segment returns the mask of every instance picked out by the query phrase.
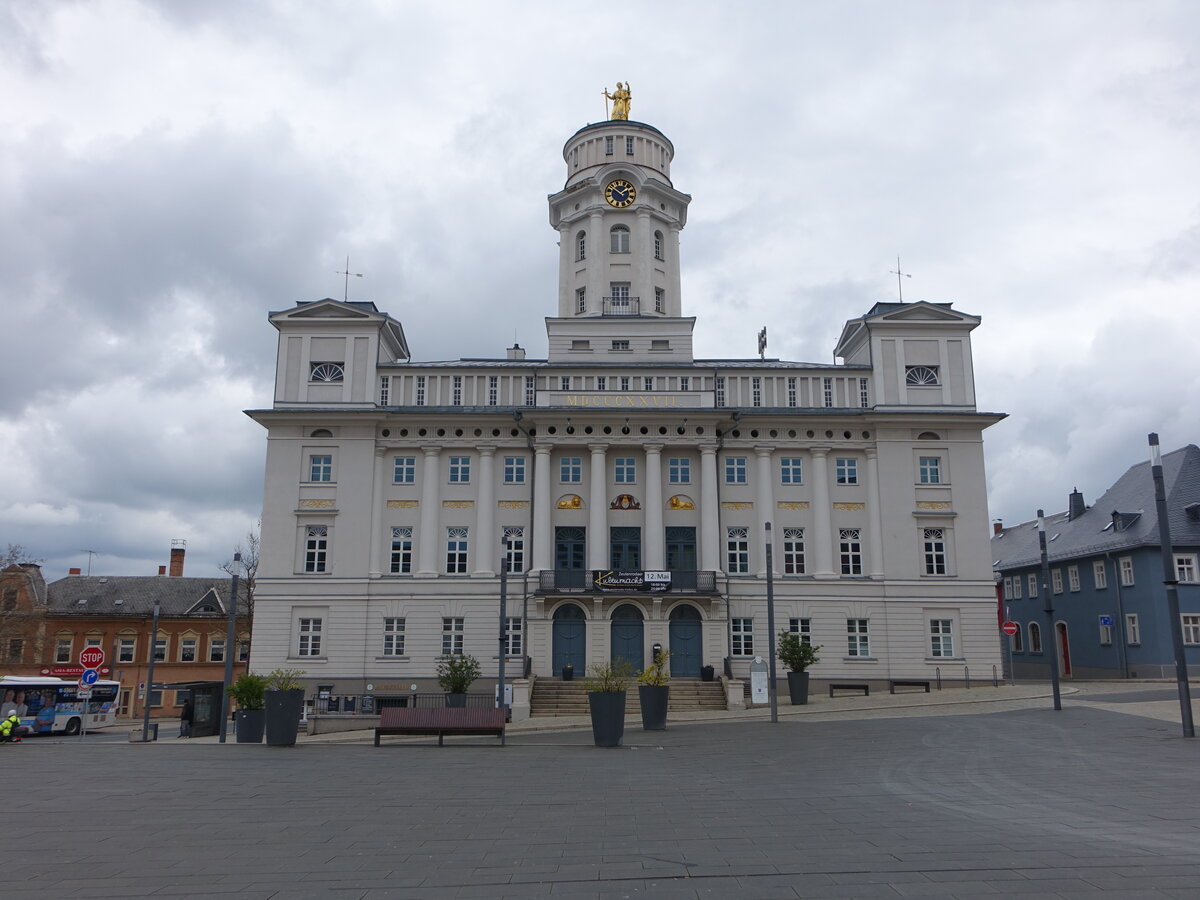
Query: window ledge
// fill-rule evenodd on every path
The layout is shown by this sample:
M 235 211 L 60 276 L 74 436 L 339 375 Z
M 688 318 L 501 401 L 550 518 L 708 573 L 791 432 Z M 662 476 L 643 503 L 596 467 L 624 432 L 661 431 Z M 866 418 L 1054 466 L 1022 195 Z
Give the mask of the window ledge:
M 308 663 L 328 663 L 328 658 L 324 656 L 295 656 L 289 655 L 286 659 L 290 662 L 292 661 Z
M 411 661 L 411 657 L 405 655 L 397 656 L 393 655 L 391 656 L 377 656 L 373 659 L 378 662 L 406 662 Z
M 854 657 L 846 656 L 842 658 L 843 662 L 852 663 L 878 663 L 880 660 L 876 657 Z
M 966 663 L 966 658 L 961 656 L 949 657 L 933 657 L 927 656 L 924 661 L 928 664 L 937 664 L 954 662 L 957 663 Z

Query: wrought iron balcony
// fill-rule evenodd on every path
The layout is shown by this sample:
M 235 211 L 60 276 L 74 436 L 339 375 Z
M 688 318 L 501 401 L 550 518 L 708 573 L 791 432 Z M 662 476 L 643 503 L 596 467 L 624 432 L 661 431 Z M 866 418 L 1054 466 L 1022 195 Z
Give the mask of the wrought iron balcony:
M 619 296 L 617 297 L 602 297 L 602 316 L 640 316 L 640 297 L 631 297 Z
M 610 593 L 613 591 L 601 591 L 593 583 L 591 570 L 570 569 L 542 570 L 539 575 L 538 593 L 570 592 L 597 593 Z M 676 570 L 671 572 L 672 579 L 668 593 L 713 593 L 717 592 L 716 581 L 716 571 Z

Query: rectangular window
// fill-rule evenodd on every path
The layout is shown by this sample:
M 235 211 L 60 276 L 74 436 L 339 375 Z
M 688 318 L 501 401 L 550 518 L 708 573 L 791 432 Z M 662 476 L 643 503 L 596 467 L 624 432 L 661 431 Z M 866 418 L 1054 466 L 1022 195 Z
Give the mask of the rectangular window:
M 1063 593 L 1063 582 L 1061 569 L 1055 569 L 1051 571 L 1051 580 L 1052 590 L 1054 594 L 1059 594 Z
M 310 458 L 310 476 L 309 480 L 312 482 L 332 482 L 332 456 L 328 455 L 312 455 Z
M 747 484 L 747 457 L 726 457 L 725 462 L 725 484 Z
M 180 662 L 196 662 L 196 657 L 198 640 L 194 638 L 183 638 L 180 642 Z
M 505 484 L 525 484 L 526 462 L 526 458 L 522 456 L 505 456 L 503 466 L 503 478 Z
M 488 376 L 488 405 L 495 406 L 498 404 L 498 376 Z
M 614 136 L 608 135 L 610 136 L 605 136 L 605 155 L 610 156 L 614 154 Z
M 1196 581 L 1196 556 L 1189 554 L 1174 554 L 1175 564 L 1178 581 L 1184 583 L 1192 583 Z
M 401 617 L 384 617 L 383 648 L 382 655 L 386 657 L 396 657 L 403 656 L 405 652 L 405 618 Z
M 582 461 L 580 457 L 562 457 L 560 460 L 560 481 L 563 483 L 581 483 L 582 465 Z
M 463 484 L 470 483 L 470 466 L 471 460 L 469 456 L 451 456 L 449 459 L 449 483 L 454 484 Z
M 1134 586 L 1134 572 L 1133 561 L 1131 557 L 1123 557 L 1119 559 L 1120 573 L 1120 581 L 1122 586 Z
M 225 662 L 226 642 L 224 638 L 210 638 L 209 662 Z
M 536 402 L 535 376 L 525 376 L 525 382 L 524 401 L 526 406 L 535 406 Z
M 797 377 L 787 377 L 787 403 L 788 407 L 795 407 L 798 405 L 797 398 Z
M 748 527 L 729 527 L 727 531 L 727 571 L 731 574 L 744 574 L 749 572 L 748 537 Z
M 619 457 L 614 459 L 614 480 L 616 484 L 632 484 L 636 482 L 636 463 L 634 458 L 629 458 Z
M 443 624 L 442 633 L 442 656 L 463 655 L 464 649 L 464 618 L 444 617 L 442 620 Z
M 599 374 L 596 378 L 596 389 L 599 391 L 603 391 L 607 390 L 607 377 Z
M 680 390 L 685 392 L 691 390 L 690 383 L 690 376 L 680 376 L 679 381 L 679 386 Z
M 398 484 L 411 484 L 415 482 L 415 457 L 394 457 L 393 483 Z
M 1126 614 L 1125 618 L 1126 622 L 1126 642 L 1130 645 L 1140 645 L 1140 628 L 1138 614 Z
M 154 662 L 165 662 L 167 658 L 168 646 L 168 639 L 163 638 L 159 638 L 154 641 Z
M 55 659 L 55 663 L 72 663 L 72 638 L 61 638 L 56 640 Z M 123 662 L 127 660 L 120 660 Z
M 954 657 L 953 632 L 953 623 L 951 619 L 930 619 L 931 658 L 950 658 Z
M 5 660 L 14 663 L 20 663 L 22 659 L 24 642 L 24 638 L 9 638 L 6 645 Z
M 632 136 L 628 136 L 625 138 L 626 150 L 626 155 L 632 156 L 634 153 L 634 139 Z
M 781 484 L 802 484 L 802 459 L 797 457 L 782 457 L 780 461 Z
M 789 621 L 789 629 L 791 633 L 798 634 L 802 644 L 812 645 L 811 624 L 811 618 L 791 618 Z
M 1013 599 L 1022 599 L 1022 580 L 1020 576 L 1014 576 L 1013 581 Z
M 250 647 L 250 640 L 239 640 L 237 647 L 238 656 L 237 659 L 240 662 L 248 662 Z
M 1071 592 L 1078 592 L 1080 589 L 1080 576 L 1078 566 L 1070 566 L 1067 571 L 1068 577 L 1068 587 Z
M 1033 573 L 1028 575 L 1027 583 L 1028 585 L 1028 595 L 1030 599 L 1036 599 L 1038 596 L 1038 576 Z
M 468 540 L 468 527 L 447 527 L 447 574 L 467 574 Z
M 452 378 L 452 405 L 461 407 L 463 398 L 463 377 L 455 374 Z
M 570 376 L 560 376 L 560 389 L 563 391 L 570 391 L 571 387 L 570 380 Z
M 924 528 L 923 533 L 923 546 L 925 575 L 947 575 L 945 535 L 943 528 Z
M 784 575 L 800 575 L 805 574 L 804 528 L 783 528 L 783 549 Z
M 426 404 L 426 376 L 422 375 L 416 376 L 415 399 L 415 405 L 422 406 Z
M 869 619 L 847 619 L 847 656 L 851 657 L 864 658 L 870 656 L 870 650 L 868 624 Z
M 390 388 L 390 376 L 380 376 L 379 401 L 380 405 L 387 406 L 389 402 Z
M 626 351 L 630 350 L 630 342 L 626 339 L 615 339 L 611 341 L 611 350 L 616 351 Z
M 577 255 L 576 260 L 581 261 L 586 259 L 586 232 L 580 231 L 577 236 L 576 245 Z
M 298 636 L 297 655 L 301 657 L 317 657 L 321 655 L 322 635 L 322 627 L 323 623 L 321 618 L 299 618 L 298 623 Z
M 409 574 L 412 570 L 413 529 L 409 526 L 392 527 L 392 535 L 390 551 L 390 573 L 395 574 Z
M 923 456 L 919 458 L 919 483 L 924 484 L 941 484 L 940 457 Z
M 665 292 L 663 288 L 654 288 L 655 307 L 655 311 L 659 313 L 663 313 L 665 304 Z
M 504 528 L 504 547 L 505 551 L 504 564 L 509 574 L 524 572 L 524 528 L 520 526 L 510 526 Z
M 690 484 L 690 459 L 686 458 L 668 458 L 668 475 L 670 484 Z
M 654 380 L 652 376 L 643 376 L 643 389 L 648 392 L 654 390 Z
M 823 403 L 825 407 L 830 408 L 834 406 L 833 381 L 832 377 L 825 377 L 822 379 L 823 399 Z
M 762 405 L 762 381 L 761 377 L 752 377 L 752 406 L 759 407 Z
M 518 657 L 523 655 L 523 645 L 522 622 L 521 617 L 506 617 L 506 623 L 504 649 L 505 655 L 509 657 Z
M 715 377 L 715 397 L 714 402 L 716 407 L 724 407 L 726 404 L 726 382 L 724 377 Z
M 841 570 L 842 575 L 862 575 L 862 567 L 861 529 L 851 528 L 849 529 L 839 529 L 839 547 Z
M 630 376 L 619 376 L 619 387 L 621 391 L 629 391 L 631 388 Z
M 575 293 L 576 299 L 576 309 L 578 314 L 586 313 L 587 309 L 586 294 L 586 288 L 577 288 Z
M 1181 616 L 1183 632 L 1183 640 L 1186 645 L 1195 645 L 1200 644 L 1200 615 L 1190 614 L 1185 614 Z
M 1008 600 L 1013 599 L 1013 578 L 1004 578 L 1002 585 L 1002 593 L 1003 599 Z
M 1113 627 L 1102 622 L 1099 625 L 1099 643 L 1103 646 L 1110 646 L 1113 642 Z
M 853 458 L 838 458 L 835 463 L 836 471 L 836 483 L 843 485 L 853 485 L 858 483 L 857 460 Z
M 306 538 L 304 568 L 305 573 L 316 573 L 325 572 L 327 568 L 328 538 L 328 525 L 308 525 L 306 529 Z
M 754 656 L 753 639 L 753 617 L 734 617 L 731 622 L 732 636 L 732 656 L 749 657 Z
M 859 378 L 860 408 L 869 408 L 869 396 L 868 385 L 869 383 L 867 378 Z
M 1094 589 L 1099 590 L 1107 589 L 1107 570 L 1105 561 L 1101 560 L 1093 562 L 1093 573 Z
M 136 646 L 136 638 L 120 638 L 118 641 L 118 662 L 125 663 L 133 663 L 135 660 Z

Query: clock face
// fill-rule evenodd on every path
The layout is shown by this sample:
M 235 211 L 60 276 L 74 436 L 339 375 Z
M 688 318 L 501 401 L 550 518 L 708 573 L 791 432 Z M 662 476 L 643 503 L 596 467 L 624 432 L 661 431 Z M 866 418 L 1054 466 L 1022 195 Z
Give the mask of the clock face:
M 616 208 L 622 209 L 631 205 L 636 198 L 636 187 L 631 183 L 622 179 L 616 179 L 608 184 L 605 189 L 605 198 L 610 205 Z

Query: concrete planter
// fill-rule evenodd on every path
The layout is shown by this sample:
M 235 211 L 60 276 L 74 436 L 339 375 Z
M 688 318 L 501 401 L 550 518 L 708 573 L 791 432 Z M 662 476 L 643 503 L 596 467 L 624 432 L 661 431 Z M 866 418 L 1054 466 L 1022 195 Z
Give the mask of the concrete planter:
M 669 697 L 669 685 L 658 686 L 641 684 L 638 688 L 642 720 L 644 730 L 666 730 L 666 725 Z
M 787 676 L 791 705 L 807 705 L 809 694 L 809 681 L 810 677 L 808 672 L 788 672 Z
M 270 690 L 266 692 L 265 725 L 266 741 L 269 746 L 295 746 L 299 725 L 303 710 L 304 689 L 298 688 L 286 690 Z
M 594 741 L 597 747 L 621 747 L 623 740 L 626 691 L 615 691 L 613 692 L 589 692 L 588 696 Z
M 235 738 L 237 743 L 261 743 L 263 739 L 265 722 L 265 710 L 258 709 L 250 710 L 237 710 L 235 720 Z
M 461 708 L 466 708 L 466 693 L 452 693 L 448 692 L 444 694 L 446 707 Z

